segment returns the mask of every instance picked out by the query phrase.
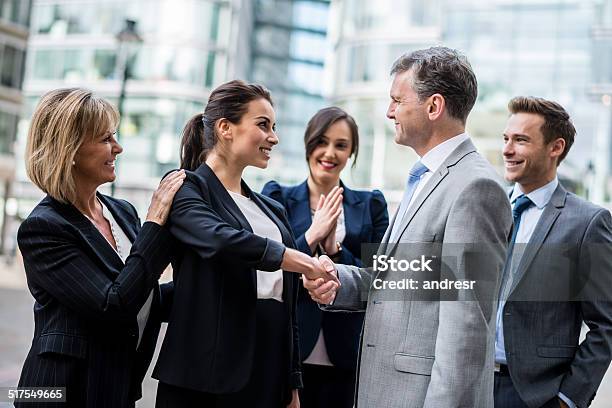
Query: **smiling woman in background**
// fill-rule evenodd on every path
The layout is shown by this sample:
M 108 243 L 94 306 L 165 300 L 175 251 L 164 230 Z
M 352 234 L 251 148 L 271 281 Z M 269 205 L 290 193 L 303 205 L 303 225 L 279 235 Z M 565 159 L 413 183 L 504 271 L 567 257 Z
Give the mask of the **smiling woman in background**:
M 152 357 L 160 327 L 161 305 L 160 298 L 171 297 L 172 284 L 164 284 L 161 292 L 157 281 L 168 263 L 171 237 L 163 227 L 175 193 L 184 181 L 184 172 L 175 172 L 166 177 L 155 192 L 142 228 L 134 207 L 126 201 L 97 193 L 98 186 L 115 180 L 115 158 L 123 150 L 115 138 L 115 130 L 119 120 L 118 113 L 110 103 L 81 88 L 52 90 L 43 96 L 33 115 L 27 141 L 26 170 L 31 180 L 47 194 L 19 228 L 18 243 L 23 256 L 29 289 L 36 301 L 34 305 L 35 331 L 31 348 L 24 364 L 19 383 L 19 387 L 66 387 L 66 406 L 82 408 L 102 407 L 115 408 L 132 407 L 141 394 L 141 383 Z M 25 403 L 15 403 L 16 407 L 57 406 L 57 403 Z
M 305 131 L 304 140 L 309 171 L 309 178 L 298 186 L 284 187 L 273 181 L 266 184 L 262 193 L 283 204 L 296 237 L 297 248 L 307 255 L 326 254 L 338 263 L 361 266 L 361 243 L 380 243 L 389 223 L 386 202 L 381 192 L 377 190 L 371 192 L 351 190 L 340 180 L 340 175 L 351 155 L 356 160 L 359 142 L 358 129 L 353 118 L 340 108 L 328 107 L 317 112 L 310 120 Z M 300 347 L 303 364 L 304 388 L 301 393 L 302 408 L 352 407 L 360 333 L 363 322 L 363 313 L 334 313 L 322 311 L 302 287 L 298 297 L 298 319 L 300 334 Z

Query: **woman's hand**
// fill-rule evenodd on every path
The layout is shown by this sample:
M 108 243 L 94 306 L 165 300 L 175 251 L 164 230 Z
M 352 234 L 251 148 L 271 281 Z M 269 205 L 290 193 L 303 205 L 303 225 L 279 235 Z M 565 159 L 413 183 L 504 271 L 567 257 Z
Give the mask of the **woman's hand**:
M 290 272 L 299 273 L 304 275 L 304 277 L 310 280 L 315 280 L 321 278 L 326 282 L 332 280 L 339 284 L 339 282 L 336 275 L 328 272 L 324 265 L 315 257 L 311 257 L 297 250 L 290 248 L 286 248 L 281 265 L 281 269 Z
M 336 226 L 337 219 L 342 210 L 342 202 L 343 198 L 342 194 L 343 190 L 340 186 L 335 186 L 326 197 L 321 195 L 310 227 L 305 234 L 305 238 L 311 249 L 313 251 L 317 244 L 330 234 L 331 230 Z
M 294 389 L 293 391 L 292 389 L 292 398 L 291 402 L 287 405 L 287 408 L 300 408 L 300 406 L 299 395 L 298 390 Z
M 147 214 L 145 221 L 149 221 L 154 222 L 160 225 L 164 225 L 167 219 L 174 196 L 182 184 L 186 176 L 184 170 L 179 170 L 168 174 L 160 183 L 153 195 Z
M 338 251 L 336 236 L 336 231 L 337 221 L 333 226 L 333 227 L 329 234 L 323 239 L 322 245 L 324 250 L 327 255 L 331 256 L 335 255 Z

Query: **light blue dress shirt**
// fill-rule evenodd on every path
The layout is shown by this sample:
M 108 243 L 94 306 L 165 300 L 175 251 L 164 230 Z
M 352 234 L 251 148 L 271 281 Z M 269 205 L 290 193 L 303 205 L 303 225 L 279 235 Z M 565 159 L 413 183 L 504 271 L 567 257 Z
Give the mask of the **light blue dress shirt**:
M 525 195 L 535 204 L 522 212 L 519 228 L 517 232 L 515 243 L 520 244 L 525 244 L 529 242 L 537 224 L 546 206 L 549 202 L 558 185 L 558 180 L 556 177 L 552 181 Z M 507 365 L 503 331 L 503 310 L 506 302 L 505 299 L 500 299 L 498 304 L 496 324 L 495 357 L 496 363 Z M 505 268 L 507 273 L 512 273 L 512 270 L 517 267 L 520 262 L 522 253 L 513 253 L 510 259 L 511 265 Z M 524 194 L 517 182 L 510 197 L 513 208 L 518 197 Z M 571 400 L 561 393 L 557 395 L 571 408 L 576 408 L 576 405 Z M 518 247 L 515 247 L 515 251 L 518 251 Z

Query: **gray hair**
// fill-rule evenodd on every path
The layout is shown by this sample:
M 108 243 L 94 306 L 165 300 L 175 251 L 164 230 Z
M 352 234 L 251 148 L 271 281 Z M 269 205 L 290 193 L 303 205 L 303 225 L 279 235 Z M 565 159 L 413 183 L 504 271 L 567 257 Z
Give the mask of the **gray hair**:
M 412 86 L 420 101 L 422 101 L 432 95 L 438 93 L 444 97 L 449 115 L 465 123 L 468 115 L 475 103 L 477 96 L 477 80 L 470 64 L 465 56 L 453 49 L 439 46 L 415 51 L 403 55 L 394 62 L 391 71 L 391 76 L 412 69 L 414 78 Z

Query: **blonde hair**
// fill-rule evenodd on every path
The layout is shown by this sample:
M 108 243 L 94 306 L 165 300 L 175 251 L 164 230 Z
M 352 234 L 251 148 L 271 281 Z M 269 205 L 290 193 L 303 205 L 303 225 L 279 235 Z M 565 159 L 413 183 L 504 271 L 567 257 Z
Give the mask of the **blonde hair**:
M 63 203 L 73 203 L 76 198 L 75 183 L 73 173 L 73 164 L 77 151 L 87 138 L 93 138 L 111 129 L 115 129 L 119 121 L 119 115 L 115 107 L 105 100 L 96 96 L 89 90 L 78 88 L 66 88 L 51 91 L 43 95 L 36 108 L 32 118 L 27 141 L 25 162 L 27 174 L 34 184 L 50 196 Z

